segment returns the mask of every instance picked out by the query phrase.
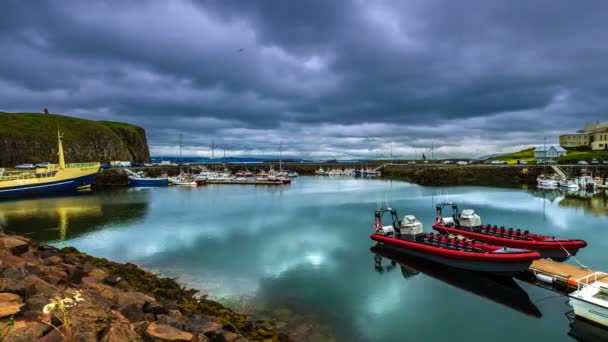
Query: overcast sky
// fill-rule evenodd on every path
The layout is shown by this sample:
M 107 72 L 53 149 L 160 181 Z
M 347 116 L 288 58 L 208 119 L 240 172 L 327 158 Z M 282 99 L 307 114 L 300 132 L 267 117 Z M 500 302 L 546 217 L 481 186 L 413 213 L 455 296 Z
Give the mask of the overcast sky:
M 555 143 L 559 134 L 577 130 L 586 122 L 608 118 L 608 1 L 455 1 L 451 0 L 339 1 L 316 0 L 118 1 L 35 1 L 3 0 L 0 4 L 0 111 L 40 111 L 46 106 L 52 112 L 94 119 L 127 121 L 145 127 L 153 155 L 174 155 L 182 132 L 186 155 L 208 155 L 211 138 L 230 155 L 276 154 L 282 141 L 284 153 L 308 157 L 370 157 L 388 155 L 392 144 L 394 156 L 417 156 L 435 146 L 435 155 L 475 156 L 542 143 L 544 136 Z

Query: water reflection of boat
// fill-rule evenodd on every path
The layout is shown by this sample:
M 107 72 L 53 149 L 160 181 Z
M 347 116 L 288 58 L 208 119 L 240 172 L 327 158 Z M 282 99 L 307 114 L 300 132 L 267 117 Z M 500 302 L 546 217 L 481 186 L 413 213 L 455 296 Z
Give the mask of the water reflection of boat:
M 104 194 L 82 193 L 69 196 L 50 196 L 39 198 L 16 201 L 0 201 L 0 226 L 9 231 L 29 236 L 39 241 L 63 241 L 101 228 L 110 223 L 123 221 L 144 216 L 147 208 L 148 196 L 147 191 L 138 191 L 133 200 L 128 202 L 117 202 L 112 200 L 114 193 Z
M 570 324 L 570 329 L 568 335 L 580 341 L 586 341 L 590 342 L 601 341 L 608 341 L 608 329 L 599 326 L 583 319 L 579 318 L 574 318 Z
M 376 266 L 378 271 L 380 271 L 378 263 L 382 257 L 389 259 L 393 262 L 400 264 L 402 275 L 406 278 L 417 275 L 421 272 L 431 277 L 449 284 L 453 286 L 507 307 L 533 317 L 541 317 L 542 313 L 531 301 L 526 291 L 518 285 L 518 284 L 513 278 L 497 277 L 469 271 L 445 267 L 443 265 L 423 259 L 411 256 L 407 256 L 374 246 L 370 249 L 376 256 Z M 393 267 L 396 265 L 389 265 Z

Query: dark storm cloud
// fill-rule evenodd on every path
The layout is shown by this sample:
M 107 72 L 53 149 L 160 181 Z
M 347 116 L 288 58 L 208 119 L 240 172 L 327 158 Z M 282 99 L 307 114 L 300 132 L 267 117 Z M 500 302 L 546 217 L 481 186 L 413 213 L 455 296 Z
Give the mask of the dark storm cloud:
M 608 79 L 602 76 L 608 68 L 608 45 L 603 44 L 608 27 L 605 15 L 608 5 L 605 1 L 584 2 L 414 1 L 186 1 L 25 2 L 8 0 L 0 5 L 0 111 L 37 111 L 46 106 L 56 112 L 98 119 L 125 120 L 146 127 L 154 154 L 174 150 L 179 133 L 183 134 L 191 153 L 205 153 L 212 136 L 233 153 L 271 154 L 282 140 L 289 152 L 314 156 L 353 155 L 358 156 L 386 154 L 392 143 L 396 154 L 415 155 L 434 144 L 440 153 L 471 155 L 534 144 L 580 127 L 584 122 L 601 119 L 608 107 Z

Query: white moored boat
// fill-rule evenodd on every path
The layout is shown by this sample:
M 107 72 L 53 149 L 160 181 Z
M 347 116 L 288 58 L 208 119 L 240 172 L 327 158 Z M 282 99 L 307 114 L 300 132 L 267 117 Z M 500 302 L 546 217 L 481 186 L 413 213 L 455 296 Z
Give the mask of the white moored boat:
M 608 328 L 608 273 L 596 272 L 577 280 L 579 289 L 569 294 L 570 300 L 570 304 L 573 308 L 575 315 Z
M 562 180 L 558 181 L 559 186 L 562 188 L 568 189 L 571 190 L 578 190 L 579 188 L 579 184 L 575 180 L 571 180 L 565 179 L 567 180 Z
M 540 175 L 537 179 L 537 185 L 540 187 L 551 188 L 556 187 L 558 186 L 558 182 L 555 178 L 554 176 L 548 176 Z

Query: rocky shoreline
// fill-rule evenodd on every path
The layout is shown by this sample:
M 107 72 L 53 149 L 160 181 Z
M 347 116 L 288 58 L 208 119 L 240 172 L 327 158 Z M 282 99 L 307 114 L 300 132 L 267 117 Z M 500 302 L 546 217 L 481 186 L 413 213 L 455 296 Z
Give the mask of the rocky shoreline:
M 247 317 L 206 298 L 198 296 L 196 290 L 183 288 L 173 279 L 160 277 L 129 263 L 122 264 L 90 256 L 70 247 L 60 249 L 39 243 L 28 238 L 0 231 L 0 342 L 25 341 L 65 341 L 66 329 L 73 334 L 73 341 L 202 341 L 242 342 L 247 341 L 293 341 L 288 335 L 274 331 L 269 321 L 251 321 Z M 72 296 L 83 298 L 69 306 L 69 325 L 48 311 L 49 303 Z

